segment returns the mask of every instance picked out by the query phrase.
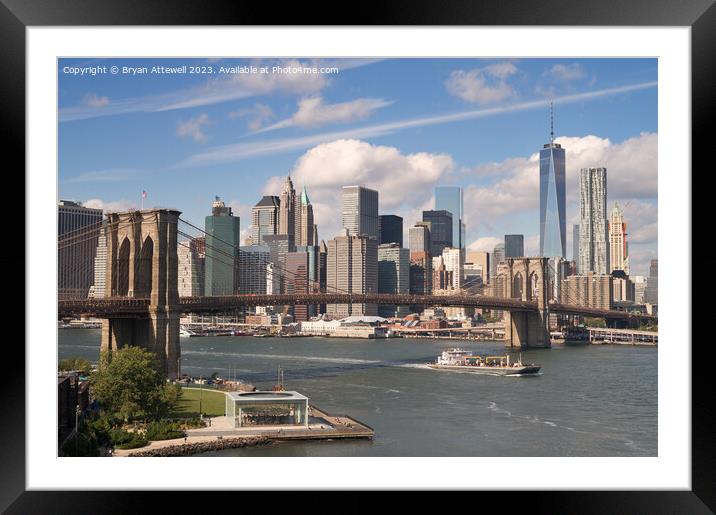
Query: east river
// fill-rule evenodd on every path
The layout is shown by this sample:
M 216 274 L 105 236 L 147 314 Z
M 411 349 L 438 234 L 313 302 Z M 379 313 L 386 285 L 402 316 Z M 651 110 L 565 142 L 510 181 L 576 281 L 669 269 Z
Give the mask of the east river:
M 424 367 L 447 347 L 461 347 L 482 355 L 506 354 L 502 342 L 470 342 L 462 340 L 393 339 L 375 340 L 311 338 L 199 337 L 181 339 L 182 372 L 195 376 L 217 373 L 226 378 L 238 378 L 268 390 L 276 383 L 278 366 L 284 370 L 285 387 L 310 397 L 310 403 L 331 414 L 347 414 L 375 428 L 373 441 L 330 441 L 285 443 L 247 449 L 233 449 L 203 454 L 229 456 L 657 456 L 657 348 L 610 345 L 556 345 L 551 349 L 522 351 L 522 360 L 543 365 L 538 376 L 504 377 L 434 370 Z M 96 363 L 99 355 L 100 331 L 91 329 L 59 330 L 59 359 L 79 355 Z

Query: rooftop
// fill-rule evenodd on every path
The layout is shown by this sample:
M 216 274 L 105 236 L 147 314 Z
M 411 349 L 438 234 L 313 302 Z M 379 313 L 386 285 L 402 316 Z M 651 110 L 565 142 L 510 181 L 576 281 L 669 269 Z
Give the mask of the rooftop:
M 232 400 L 247 403 L 256 402 L 275 401 L 302 400 L 300 401 L 308 400 L 307 397 L 295 391 L 261 391 L 245 392 L 238 391 L 234 392 L 227 392 L 227 394 Z

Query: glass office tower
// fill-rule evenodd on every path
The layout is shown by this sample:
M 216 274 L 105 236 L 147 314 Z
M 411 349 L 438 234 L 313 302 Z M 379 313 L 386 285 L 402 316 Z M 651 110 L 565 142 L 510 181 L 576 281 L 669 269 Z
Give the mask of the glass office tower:
M 565 151 L 561 146 L 552 141 L 544 146 L 540 151 L 540 255 L 544 257 L 559 257 L 566 258 L 566 230 L 565 187 L 566 178 L 565 165 Z
M 456 248 L 460 248 L 464 253 L 465 243 L 465 230 L 463 204 L 463 191 L 461 187 L 441 187 L 435 187 L 435 210 L 442 210 L 449 211 L 452 215 L 453 222 L 452 233 L 452 245 Z

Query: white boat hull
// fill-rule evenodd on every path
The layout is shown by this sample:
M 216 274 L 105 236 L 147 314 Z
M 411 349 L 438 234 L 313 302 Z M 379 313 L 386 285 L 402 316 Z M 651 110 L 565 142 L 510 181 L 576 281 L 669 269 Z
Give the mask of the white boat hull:
M 435 369 L 475 373 L 479 374 L 500 375 L 516 375 L 533 374 L 538 373 L 541 367 L 537 365 L 527 365 L 515 367 L 499 367 L 481 366 L 459 365 L 450 365 L 436 364 L 428 364 L 428 367 Z

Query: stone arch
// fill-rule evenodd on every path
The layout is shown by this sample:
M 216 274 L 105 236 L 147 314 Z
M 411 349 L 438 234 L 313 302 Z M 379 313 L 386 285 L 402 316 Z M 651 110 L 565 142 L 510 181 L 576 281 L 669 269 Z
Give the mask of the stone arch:
M 521 272 L 517 271 L 514 275 L 512 280 L 511 291 L 511 297 L 521 299 L 523 295 L 524 289 L 524 279 Z
M 539 276 L 536 271 L 532 271 L 529 276 L 527 284 L 527 299 L 532 300 L 537 299 L 539 294 Z
M 148 235 L 145 239 L 141 246 L 136 275 L 136 281 L 135 296 L 144 298 L 150 296 L 152 289 L 152 266 L 154 250 L 154 242 L 151 236 Z
M 129 238 L 125 236 L 119 246 L 116 266 L 117 272 L 114 295 L 119 296 L 127 296 L 129 293 L 129 275 L 130 256 L 131 244 Z

